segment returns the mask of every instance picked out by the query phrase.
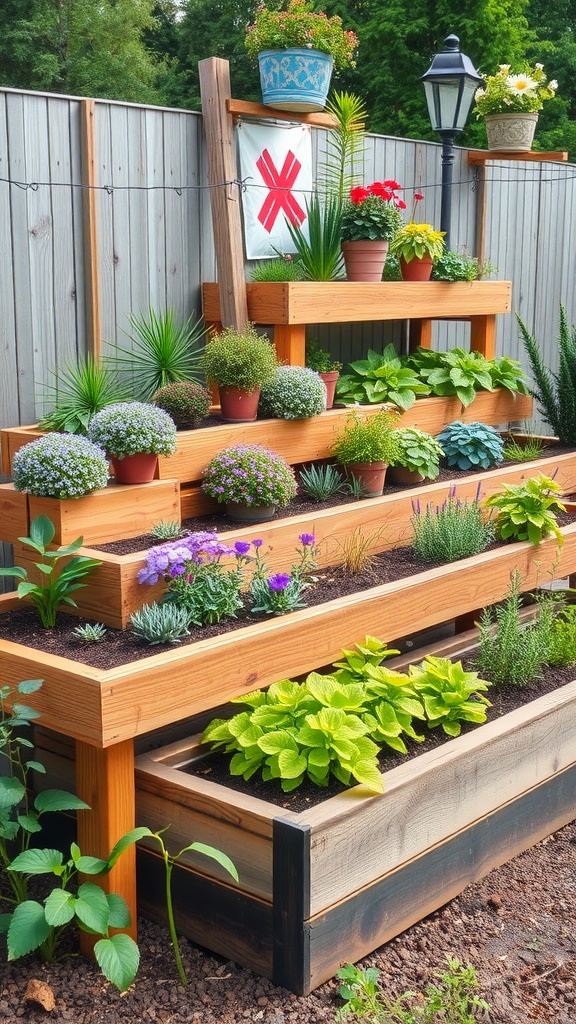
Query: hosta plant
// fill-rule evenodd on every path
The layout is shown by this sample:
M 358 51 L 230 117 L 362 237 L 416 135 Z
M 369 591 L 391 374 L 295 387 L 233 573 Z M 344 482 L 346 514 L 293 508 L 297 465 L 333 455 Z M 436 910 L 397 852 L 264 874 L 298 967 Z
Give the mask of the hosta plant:
M 486 707 L 490 707 L 490 702 L 483 694 L 491 684 L 480 679 L 477 673 L 464 670 L 461 661 L 453 662 L 449 659 L 429 656 L 419 666 L 411 665 L 409 669 L 409 678 L 424 706 L 428 725 L 432 729 L 440 726 L 448 736 L 460 736 L 462 722 L 483 723 L 486 718 Z
M 311 673 L 302 685 L 287 679 L 273 684 L 267 692 L 259 691 L 234 700 L 251 708 L 228 720 L 214 720 L 205 731 L 202 740 L 233 754 L 229 772 L 248 779 L 260 770 L 265 781 L 278 779 L 284 792 L 294 791 L 306 778 L 318 785 L 326 786 L 332 777 L 348 786 L 352 778 L 376 792 L 382 792 L 382 778 L 377 765 L 378 746 L 368 737 L 369 727 L 363 723 L 361 715 L 365 711 L 363 686 L 343 686 L 336 679 Z
M 380 354 L 369 348 L 366 359 L 353 361 L 347 373 L 341 375 L 336 390 L 338 401 L 348 404 L 364 404 L 390 402 L 405 410 L 411 408 L 417 395 L 430 394 L 430 387 L 420 379 L 412 368 L 403 365 L 391 343 Z
M 490 375 L 493 388 L 503 388 L 513 393 L 527 394 L 529 393 L 523 369 L 520 361 L 512 359 L 506 355 L 498 358 L 488 361 Z
M 437 436 L 437 440 L 443 448 L 448 467 L 462 470 L 479 469 L 488 469 L 503 461 L 503 442 L 497 431 L 490 426 L 479 422 L 465 423 L 461 421 L 455 421 L 444 428 Z
M 442 447 L 432 435 L 416 428 L 405 428 L 399 427 L 396 432 L 396 437 L 398 449 L 392 465 L 401 466 L 418 473 L 423 477 L 429 479 L 434 479 L 438 476 L 440 467 L 440 460 L 444 454 Z
M 84 539 L 80 537 L 68 545 L 63 545 L 54 550 L 50 546 L 55 535 L 54 525 L 46 515 L 40 515 L 33 520 L 30 527 L 30 536 L 19 538 L 22 543 L 29 547 L 40 556 L 40 560 L 34 563 L 40 582 L 36 583 L 29 580 L 28 570 L 18 566 L 0 568 L 0 576 L 15 576 L 19 581 L 17 592 L 19 598 L 28 598 L 36 609 L 44 627 L 49 630 L 55 625 L 57 612 L 62 604 L 77 606 L 70 594 L 87 585 L 79 581 L 102 563 L 87 556 L 74 554 L 82 545 Z M 67 559 L 65 566 L 57 570 L 56 564 L 63 558 Z
M 503 540 L 529 541 L 536 546 L 545 537 L 553 533 L 556 537 L 560 547 L 563 543 L 563 538 L 557 523 L 556 512 L 565 511 L 565 506 L 557 499 L 562 493 L 562 488 L 552 479 L 541 474 L 537 477 L 530 478 L 516 485 L 504 484 L 502 491 L 489 496 L 484 502 L 487 507 L 498 509 L 494 522 L 496 530 Z
M 480 353 L 456 347 L 446 352 L 436 352 L 421 348 L 409 361 L 416 369 L 420 377 L 427 384 L 434 395 L 443 396 L 456 395 L 464 406 L 468 406 L 473 400 L 478 390 L 492 390 L 493 387 L 489 361 Z
M 102 448 L 82 436 L 72 434 L 50 433 L 25 444 L 15 453 L 13 461 L 13 478 L 15 488 L 35 496 L 61 499 L 76 498 L 90 494 L 107 485 L 109 474 L 108 461 Z

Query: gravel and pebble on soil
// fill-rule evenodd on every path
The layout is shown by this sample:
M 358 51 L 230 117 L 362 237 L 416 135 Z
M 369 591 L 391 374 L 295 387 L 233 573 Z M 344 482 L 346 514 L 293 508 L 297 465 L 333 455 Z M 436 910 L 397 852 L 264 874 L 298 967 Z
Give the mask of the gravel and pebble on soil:
M 448 956 L 456 956 L 476 967 L 482 995 L 493 1007 L 485 1024 L 525 1024 L 532 1021 L 551 1024 L 573 1024 L 576 1020 L 576 821 L 467 888 L 461 895 L 360 962 L 361 967 L 377 967 L 387 995 L 398 994 L 409 989 L 422 991 Z M 297 997 L 221 957 L 207 953 L 184 938 L 179 941 L 190 984 L 185 988 L 179 985 L 166 929 L 140 920 L 141 967 L 134 986 L 122 995 L 100 976 L 95 965 L 82 958 L 70 958 L 53 965 L 43 965 L 32 956 L 0 968 L 0 1023 L 49 1021 L 61 1024 L 214 1024 L 331 1024 L 341 1003 L 335 979 L 328 982 L 306 997 Z M 56 1006 L 50 1013 L 22 1000 L 30 977 L 47 982 L 54 991 Z

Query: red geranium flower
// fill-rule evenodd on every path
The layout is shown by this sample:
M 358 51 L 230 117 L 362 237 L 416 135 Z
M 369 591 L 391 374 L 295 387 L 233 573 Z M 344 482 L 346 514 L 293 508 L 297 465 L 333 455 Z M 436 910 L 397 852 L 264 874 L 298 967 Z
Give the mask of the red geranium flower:
M 370 194 L 370 190 L 362 186 L 358 186 L 351 189 L 350 194 L 350 198 L 353 203 L 358 204 L 365 200 Z

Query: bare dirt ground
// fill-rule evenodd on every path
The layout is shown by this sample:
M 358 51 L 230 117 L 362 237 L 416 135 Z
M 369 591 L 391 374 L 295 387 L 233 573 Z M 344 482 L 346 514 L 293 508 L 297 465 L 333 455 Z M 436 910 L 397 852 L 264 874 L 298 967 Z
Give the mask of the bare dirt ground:
M 409 989 L 422 990 L 436 970 L 443 967 L 448 954 L 475 965 L 483 996 L 491 1005 L 491 1024 L 525 1024 L 532 1021 L 566 1024 L 576 1023 L 576 821 L 542 842 L 466 889 L 463 894 L 362 961 L 360 966 L 376 966 L 389 996 Z M 185 939 L 179 941 L 190 983 L 186 989 L 178 983 L 167 931 L 145 921 L 140 922 L 141 967 L 133 988 L 123 996 L 104 981 L 92 963 L 76 956 L 46 967 L 33 957 L 0 967 L 0 1022 L 48 1020 L 76 1024 L 126 1024 L 156 1022 L 163 1024 L 323 1024 L 334 1020 L 340 1001 L 335 980 L 327 983 L 307 997 L 297 997 L 228 961 L 207 953 Z M 54 992 L 56 1008 L 48 1012 L 22 999 L 30 978 L 46 981 Z

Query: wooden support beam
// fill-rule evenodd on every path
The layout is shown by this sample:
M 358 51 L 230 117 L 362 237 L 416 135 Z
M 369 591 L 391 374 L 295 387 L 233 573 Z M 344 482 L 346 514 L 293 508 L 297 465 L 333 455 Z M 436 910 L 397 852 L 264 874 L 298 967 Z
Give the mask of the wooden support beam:
M 97 240 L 97 218 L 94 131 L 95 100 L 91 99 L 81 99 L 80 137 L 81 173 L 83 186 L 82 195 L 84 243 L 84 263 L 87 349 L 98 362 L 101 357 L 101 332 Z
M 470 317 L 471 328 L 470 345 L 470 350 L 479 352 L 489 360 L 494 359 L 496 355 L 496 318 L 495 314 L 487 314 L 483 315 Z
M 283 111 L 253 102 L 234 99 L 229 99 L 227 103 L 227 111 L 237 120 L 242 116 L 253 118 L 263 118 L 301 123 L 320 128 L 332 128 L 336 126 L 336 118 L 324 112 L 308 113 L 308 114 L 289 111 Z
M 238 176 L 234 148 L 232 119 L 227 111 L 227 103 L 231 97 L 229 66 L 226 60 L 219 58 L 209 58 L 198 62 L 202 108 L 208 159 L 208 173 L 215 248 L 218 272 L 221 320 L 224 326 L 233 326 L 241 330 L 248 321 L 240 206 L 240 190 L 237 183 L 222 187 L 223 182 L 237 182 Z
M 283 325 L 277 324 L 274 328 L 274 343 L 278 359 L 282 362 L 294 366 L 305 366 L 305 335 L 306 329 L 305 325 Z
M 76 791 L 78 796 L 89 804 L 91 810 L 78 812 L 78 842 L 82 853 L 106 859 L 117 841 L 127 832 L 135 827 L 135 785 L 133 740 L 122 741 L 105 749 L 95 747 L 82 741 L 76 741 Z M 137 935 L 136 871 L 136 855 L 135 846 L 131 846 L 122 855 L 113 869 L 97 881 L 107 893 L 116 893 L 122 896 L 129 908 L 132 923 L 131 928 L 125 930 L 135 939 Z M 81 943 L 83 952 L 90 954 L 94 943 L 93 937 L 81 933 Z
M 467 155 L 468 165 L 482 164 L 493 160 L 539 162 L 567 162 L 568 158 L 568 152 L 563 151 L 553 152 L 539 152 L 535 151 L 517 152 L 513 152 L 481 150 L 468 150 Z

